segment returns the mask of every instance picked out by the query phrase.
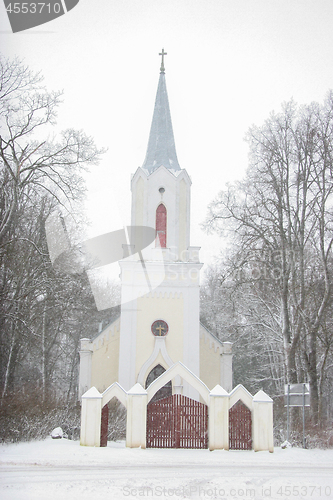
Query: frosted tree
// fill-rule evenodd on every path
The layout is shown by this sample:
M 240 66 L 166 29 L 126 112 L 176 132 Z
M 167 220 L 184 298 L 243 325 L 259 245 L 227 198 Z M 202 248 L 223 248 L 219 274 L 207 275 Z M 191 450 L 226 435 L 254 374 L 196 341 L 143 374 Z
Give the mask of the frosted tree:
M 85 191 L 82 171 L 98 162 L 102 151 L 96 148 L 93 140 L 82 132 L 70 129 L 55 135 L 56 114 L 61 98 L 61 92 L 48 92 L 43 85 L 42 75 L 31 72 L 18 58 L 12 61 L 0 56 L 0 268 L 0 303 L 1 311 L 0 328 L 1 342 L 0 355 L 2 396 L 9 390 L 13 390 L 14 377 L 24 380 L 30 370 L 31 378 L 38 380 L 37 372 L 41 372 L 43 393 L 56 370 L 61 351 L 65 352 L 64 340 L 71 329 L 73 342 L 77 344 L 78 326 L 72 317 L 79 318 L 83 311 L 95 305 L 84 291 L 86 286 L 79 276 L 67 276 L 55 273 L 50 262 L 45 241 L 44 221 L 57 208 L 73 215 Z M 73 355 L 77 359 L 76 345 Z
M 281 113 L 271 115 L 261 127 L 251 127 L 247 135 L 250 151 L 250 162 L 245 179 L 228 187 L 211 203 L 205 228 L 216 231 L 231 230 L 238 248 L 234 261 L 234 273 L 239 281 L 245 278 L 247 282 L 256 283 L 256 291 L 267 313 L 271 307 L 271 298 L 274 298 L 274 314 L 269 313 L 273 321 L 266 330 L 273 328 L 274 333 L 281 336 L 285 366 L 285 382 L 295 383 L 309 377 L 311 389 L 311 408 L 313 419 L 317 420 L 319 407 L 318 372 L 320 365 L 317 352 L 323 330 L 324 319 L 332 299 L 332 254 L 333 232 L 332 222 L 333 164 L 333 94 L 329 93 L 323 106 L 315 103 L 299 108 L 293 101 L 284 105 Z

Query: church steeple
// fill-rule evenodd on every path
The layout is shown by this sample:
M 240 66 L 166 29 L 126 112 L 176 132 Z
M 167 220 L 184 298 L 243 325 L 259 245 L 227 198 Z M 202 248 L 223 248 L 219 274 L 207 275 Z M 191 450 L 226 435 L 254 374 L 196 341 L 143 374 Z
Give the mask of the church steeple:
M 151 173 L 162 165 L 169 170 L 177 171 L 181 170 L 178 162 L 175 145 L 166 85 L 165 76 L 164 57 L 166 54 L 163 49 L 161 54 L 162 60 L 153 116 L 150 133 L 146 157 L 142 166 L 146 170 Z

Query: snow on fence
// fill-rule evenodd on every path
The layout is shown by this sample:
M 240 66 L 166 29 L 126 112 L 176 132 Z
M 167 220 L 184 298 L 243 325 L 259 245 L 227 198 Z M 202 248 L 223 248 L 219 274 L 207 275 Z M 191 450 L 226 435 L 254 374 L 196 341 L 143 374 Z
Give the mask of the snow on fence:
M 101 443 L 101 419 L 102 409 L 113 397 L 117 397 L 127 409 L 126 438 L 126 446 L 132 448 L 136 447 L 147 448 L 147 407 L 149 402 L 160 387 L 177 376 L 181 377 L 198 390 L 207 408 L 208 414 L 208 446 L 211 451 L 221 449 L 245 449 L 242 440 L 247 442 L 246 448 L 250 447 L 255 451 L 274 451 L 273 444 L 273 400 L 261 390 L 254 397 L 241 385 L 236 386 L 229 394 L 218 384 L 211 392 L 204 383 L 182 364 L 178 362 L 171 367 L 150 385 L 146 390 L 138 383 L 127 392 L 117 383 L 113 384 L 101 394 L 95 387 L 90 388 L 82 397 L 81 422 L 81 434 L 80 441 L 81 445 L 99 447 Z M 233 408 L 238 402 L 242 403 L 239 410 Z M 149 435 L 148 446 L 151 446 L 151 436 Z M 198 421 L 198 430 L 203 426 Z M 180 440 L 175 440 L 179 447 Z

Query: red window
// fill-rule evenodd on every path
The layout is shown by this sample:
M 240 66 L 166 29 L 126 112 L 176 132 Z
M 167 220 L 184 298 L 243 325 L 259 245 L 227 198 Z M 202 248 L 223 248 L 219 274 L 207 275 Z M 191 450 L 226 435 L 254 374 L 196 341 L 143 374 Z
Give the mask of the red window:
M 162 204 L 161 204 L 157 207 L 156 214 L 156 246 L 159 246 L 163 248 L 166 248 L 166 238 L 167 218 L 166 207 Z

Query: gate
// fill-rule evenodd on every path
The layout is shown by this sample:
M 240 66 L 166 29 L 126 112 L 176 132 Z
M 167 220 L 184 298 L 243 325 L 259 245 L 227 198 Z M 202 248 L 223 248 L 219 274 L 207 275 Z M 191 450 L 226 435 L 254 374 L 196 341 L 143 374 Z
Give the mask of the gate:
M 102 447 L 106 447 L 107 445 L 108 431 L 108 423 L 109 411 L 108 404 L 107 404 L 102 408 L 101 419 L 101 429 L 100 446 Z
M 164 398 L 154 402 L 150 402 L 147 407 L 147 440 L 146 444 L 147 448 L 208 448 L 208 407 L 204 404 L 191 399 L 180 394 L 175 395 Z
M 229 409 L 229 449 L 236 450 L 252 450 L 252 419 L 251 410 L 244 405 L 241 401 L 239 401 Z

